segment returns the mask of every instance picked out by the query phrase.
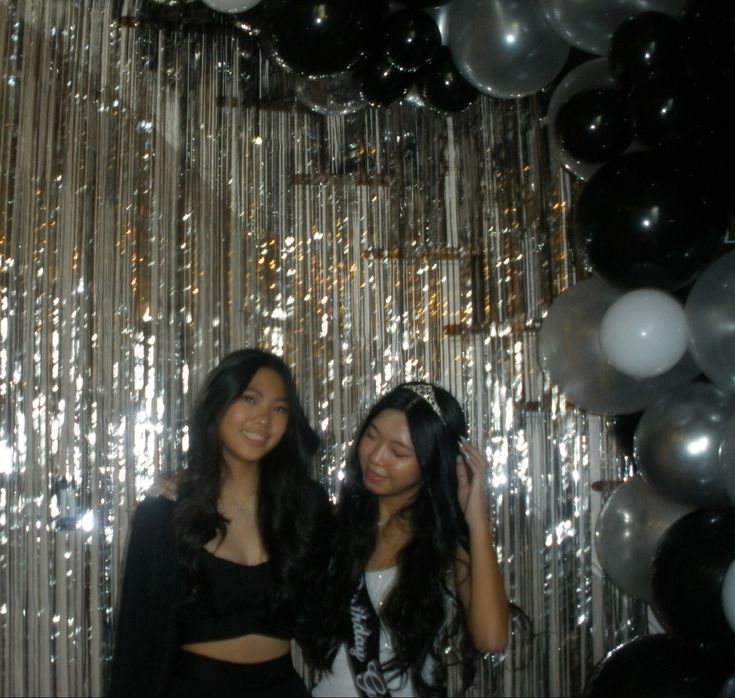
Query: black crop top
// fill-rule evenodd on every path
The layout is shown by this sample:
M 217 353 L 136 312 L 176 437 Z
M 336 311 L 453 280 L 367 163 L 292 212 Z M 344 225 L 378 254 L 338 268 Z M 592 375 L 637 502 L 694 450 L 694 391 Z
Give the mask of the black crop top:
M 257 634 L 289 639 L 290 633 L 284 634 L 284 628 L 276 629 L 270 618 L 272 590 L 271 568 L 269 562 L 251 566 L 244 565 L 220 558 L 202 548 L 200 560 L 207 584 L 206 590 L 200 593 L 192 600 L 182 603 L 176 614 L 179 639 L 180 644 L 228 639 L 249 634 Z

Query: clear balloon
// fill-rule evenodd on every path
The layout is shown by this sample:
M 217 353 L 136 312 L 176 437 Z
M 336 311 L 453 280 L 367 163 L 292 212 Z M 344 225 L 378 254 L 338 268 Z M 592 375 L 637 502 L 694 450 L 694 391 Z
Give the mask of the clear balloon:
M 687 349 L 689 337 L 686 315 L 681 303 L 671 295 L 660 290 L 643 288 L 628 292 L 612 304 L 603 317 L 600 329 L 600 344 L 602 352 L 613 367 L 625 374 L 637 378 L 645 378 L 662 374 L 677 364 Z
M 554 30 L 568 43 L 582 50 L 595 55 L 602 56 L 607 54 L 611 38 L 616 29 L 626 20 L 644 11 L 654 11 L 663 13 L 675 18 L 681 17 L 687 0 L 539 0 L 543 13 Z
M 640 473 L 653 488 L 663 496 L 683 504 L 698 507 L 728 505 L 729 501 L 719 460 L 719 447 L 726 422 L 735 409 L 735 399 L 708 382 L 694 382 L 675 389 L 652 402 L 641 417 L 634 439 L 634 452 Z
M 353 75 L 349 71 L 338 75 L 315 79 L 296 75 L 294 83 L 295 94 L 298 100 L 314 112 L 324 115 L 345 115 L 354 113 L 365 107 L 366 103 L 362 98 Z
M 206 5 L 212 9 L 224 13 L 235 13 L 244 12 L 256 6 L 261 0 L 200 0 Z
M 719 460 L 725 487 L 732 504 L 735 504 L 735 414 L 729 418 L 724 427 L 719 448 Z
M 735 633 L 735 560 L 730 565 L 725 574 L 722 586 L 722 597 L 723 611 L 731 628 Z
M 501 98 L 516 98 L 532 94 L 550 83 L 564 67 L 570 48 L 568 44 L 555 33 L 541 12 L 537 3 L 526 0 L 453 0 L 449 13 L 449 46 L 458 69 L 469 83 L 482 93 Z
M 634 379 L 619 372 L 608 363 L 600 349 L 599 336 L 600 323 L 606 311 L 622 295 L 621 291 L 596 277 L 591 277 L 567 289 L 553 301 L 539 331 L 539 352 L 541 364 L 552 382 L 578 407 L 594 413 L 612 415 L 641 411 L 656 398 L 676 387 L 690 382 L 699 371 L 687 352 L 677 365 L 662 375 L 644 379 Z
M 692 509 L 664 498 L 650 487 L 640 475 L 635 475 L 614 490 L 599 514 L 595 530 L 595 549 L 600 565 L 616 586 L 626 593 L 647 603 L 652 602 L 651 567 L 653 558 L 661 539 L 670 525 Z
M 552 93 L 545 119 L 547 125 L 551 159 L 554 167 L 561 165 L 581 180 L 587 180 L 603 164 L 604 160 L 592 161 L 571 153 L 562 143 L 560 133 L 555 127 L 559 111 L 577 94 L 590 90 L 617 90 L 617 84 L 611 73 L 608 61 L 604 58 L 595 58 L 585 62 L 569 71 L 561 80 Z M 634 142 L 623 152 L 630 152 L 641 148 L 640 144 Z
M 694 358 L 703 373 L 717 386 L 730 393 L 735 393 L 735 249 L 718 258 L 706 267 L 695 281 L 686 299 L 685 308 L 691 336 L 691 350 Z

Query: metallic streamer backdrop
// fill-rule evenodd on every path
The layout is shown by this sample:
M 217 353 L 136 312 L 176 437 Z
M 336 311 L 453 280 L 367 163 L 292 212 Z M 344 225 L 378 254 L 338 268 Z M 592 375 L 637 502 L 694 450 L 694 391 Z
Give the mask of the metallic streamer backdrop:
M 283 354 L 295 371 L 307 411 L 325 439 L 316 475 L 336 497 L 345 453 L 360 417 L 377 395 L 401 379 L 427 378 L 452 390 L 466 406 L 474 435 L 491 459 L 492 515 L 509 594 L 533 620 L 532 637 L 515 624 L 508 652 L 480 660 L 474 695 L 573 695 L 580 691 L 595 662 L 609 649 L 646 629 L 645 610 L 602 578 L 590 540 L 603 497 L 590 484 L 623 476 L 626 466 L 600 419 L 574 410 L 542 374 L 536 356 L 537 330 L 551 301 L 584 271 L 575 260 L 566 222 L 575 187 L 563 173 L 549 171 L 539 100 L 480 100 L 466 112 L 448 117 L 408 103 L 341 116 L 320 116 L 295 101 L 291 77 L 269 65 L 250 38 L 216 27 L 171 27 L 147 24 L 136 2 L 117 0 L 0 0 L 0 684 L 3 695 L 100 695 L 109 658 L 129 514 L 155 478 L 181 467 L 190 401 L 208 371 L 228 350 L 258 344 Z

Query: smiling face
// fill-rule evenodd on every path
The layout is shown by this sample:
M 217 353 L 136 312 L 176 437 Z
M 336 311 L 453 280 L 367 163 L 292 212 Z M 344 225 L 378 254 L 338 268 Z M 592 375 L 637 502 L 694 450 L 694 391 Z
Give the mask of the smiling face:
M 377 496 L 394 499 L 402 504 L 407 503 L 415 496 L 421 485 L 421 467 L 416 455 L 406 416 L 402 411 L 394 409 L 385 409 L 377 414 L 367 427 L 357 446 L 357 454 L 362 472 L 364 487 Z
M 263 457 L 278 445 L 285 433 L 289 419 L 289 402 L 286 387 L 282 378 L 274 369 L 264 367 L 257 370 L 243 392 L 225 411 L 219 421 L 218 431 L 223 459 L 230 469 L 237 468 L 258 466 Z

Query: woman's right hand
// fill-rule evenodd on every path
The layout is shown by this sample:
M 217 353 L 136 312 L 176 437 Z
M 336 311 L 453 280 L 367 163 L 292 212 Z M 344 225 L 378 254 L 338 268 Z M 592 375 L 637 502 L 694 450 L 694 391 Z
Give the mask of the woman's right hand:
M 156 497 L 161 496 L 172 501 L 176 499 L 178 491 L 179 476 L 177 475 L 167 477 L 163 477 L 156 479 L 149 489 L 146 491 L 146 495 L 150 497 Z

